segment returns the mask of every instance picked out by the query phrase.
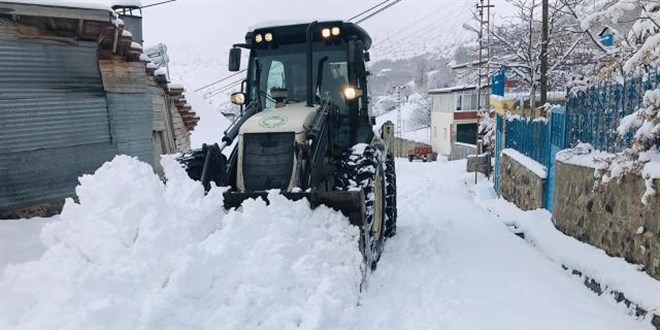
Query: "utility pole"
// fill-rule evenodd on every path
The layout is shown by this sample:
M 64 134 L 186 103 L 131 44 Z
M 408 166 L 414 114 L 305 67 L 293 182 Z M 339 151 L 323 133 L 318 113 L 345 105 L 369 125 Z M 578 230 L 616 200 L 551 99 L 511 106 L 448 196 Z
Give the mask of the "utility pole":
M 484 4 L 484 0 L 480 0 L 476 6 L 478 10 L 480 19 L 480 28 L 478 36 L 479 40 L 479 45 L 478 76 L 476 92 L 477 100 L 477 127 L 475 139 L 475 156 L 477 157 L 482 152 L 479 141 L 479 112 L 481 111 L 482 103 L 482 88 L 484 85 L 488 86 L 488 80 L 490 68 L 489 66 L 490 56 L 490 8 L 495 6 L 490 4 L 490 0 L 486 0 Z M 482 70 L 484 59 L 487 63 L 485 73 Z M 477 169 L 475 167 L 475 184 L 477 183 L 478 175 Z M 484 16 L 484 9 L 486 9 L 486 12 Z M 481 83 L 485 80 L 485 84 Z M 485 33 L 486 38 L 483 37 Z M 489 94 L 487 91 L 485 95 Z
M 540 86 L 540 100 L 543 107 L 547 101 L 547 82 L 548 60 L 548 13 L 549 8 L 548 0 L 542 0 L 542 40 L 541 47 Z
M 402 146 L 403 144 L 401 140 L 403 138 L 402 134 L 403 130 L 402 109 L 402 105 L 401 90 L 406 86 L 397 86 L 395 87 L 397 94 L 397 116 L 396 131 L 396 135 L 399 139 L 398 144 L 397 142 L 399 153 L 399 157 L 403 156 Z

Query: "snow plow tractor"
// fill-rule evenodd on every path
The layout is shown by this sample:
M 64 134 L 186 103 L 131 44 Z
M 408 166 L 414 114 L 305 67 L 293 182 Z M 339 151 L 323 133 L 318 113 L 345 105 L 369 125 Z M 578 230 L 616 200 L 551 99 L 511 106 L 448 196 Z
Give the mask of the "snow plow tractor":
M 224 208 L 237 208 L 247 198 L 262 198 L 268 202 L 268 190 L 279 189 L 284 196 L 291 200 L 308 199 L 312 207 L 324 205 L 340 211 L 361 230 L 360 248 L 365 260 L 364 275 L 375 268 L 381 254 L 385 238 L 394 235 L 396 230 L 396 177 L 393 157 L 386 142 L 374 132 L 375 118 L 371 116 L 367 91 L 367 73 L 365 65 L 369 58 L 371 39 L 364 29 L 354 24 L 340 21 L 326 21 L 298 24 L 258 27 L 247 33 L 244 43 L 233 45 L 229 55 L 229 71 L 240 71 L 241 49 L 249 50 L 246 79 L 241 83 L 241 91 L 231 95 L 231 102 L 240 106 L 240 115 L 226 131 L 221 144 L 205 145 L 178 158 L 192 178 L 200 181 L 208 191 L 212 184 L 231 187 L 224 195 Z M 235 141 L 235 146 L 228 158 L 221 152 Z

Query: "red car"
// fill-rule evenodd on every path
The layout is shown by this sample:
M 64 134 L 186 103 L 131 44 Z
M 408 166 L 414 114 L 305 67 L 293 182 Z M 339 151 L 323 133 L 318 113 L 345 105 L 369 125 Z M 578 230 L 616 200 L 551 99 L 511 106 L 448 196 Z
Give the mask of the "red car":
M 426 162 L 430 159 L 433 152 L 431 147 L 415 147 L 415 148 L 409 151 L 408 154 L 408 158 L 411 163 L 414 159 L 420 159 L 424 162 Z

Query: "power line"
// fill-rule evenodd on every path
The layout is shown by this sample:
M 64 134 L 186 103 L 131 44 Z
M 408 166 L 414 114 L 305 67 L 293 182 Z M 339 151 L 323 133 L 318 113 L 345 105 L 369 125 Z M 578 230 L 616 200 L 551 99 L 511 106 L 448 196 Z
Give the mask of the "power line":
M 350 21 L 351 21 L 361 16 L 366 13 L 367 13 L 384 4 L 390 1 L 391 0 L 385 0 L 378 4 L 367 9 L 352 17 L 347 20 Z
M 368 15 L 356 21 L 355 24 L 359 24 L 386 10 L 396 4 L 402 1 L 403 0 L 396 0 L 392 2 L 383 7 Z
M 244 78 L 239 78 L 241 79 L 232 82 L 223 86 L 216 90 L 208 93 L 203 97 L 206 99 L 215 96 L 230 89 L 239 85 L 243 82 Z
M 195 92 L 195 93 L 199 91 L 207 88 L 217 84 L 224 81 L 228 80 L 228 79 L 236 76 L 246 71 L 248 69 L 244 69 L 242 70 L 230 75 L 215 81 L 208 84 L 193 91 Z

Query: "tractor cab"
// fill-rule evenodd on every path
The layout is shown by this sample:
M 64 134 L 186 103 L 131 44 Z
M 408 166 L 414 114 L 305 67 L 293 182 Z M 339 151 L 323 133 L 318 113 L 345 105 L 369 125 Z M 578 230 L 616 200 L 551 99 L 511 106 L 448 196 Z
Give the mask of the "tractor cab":
M 369 60 L 368 50 L 371 45 L 371 40 L 366 31 L 354 24 L 340 21 L 330 21 L 305 24 L 277 25 L 254 28 L 245 35 L 245 43 L 234 45 L 230 52 L 230 71 L 240 70 L 241 48 L 249 51 L 247 78 L 242 86 L 242 91 L 232 95 L 232 102 L 243 105 L 254 103 L 259 104 L 263 111 L 306 108 L 310 112 L 316 111 L 322 102 L 329 102 L 336 106 L 339 131 L 334 137 L 333 148 L 341 150 L 360 142 L 369 142 L 372 134 L 367 88 L 365 61 Z

